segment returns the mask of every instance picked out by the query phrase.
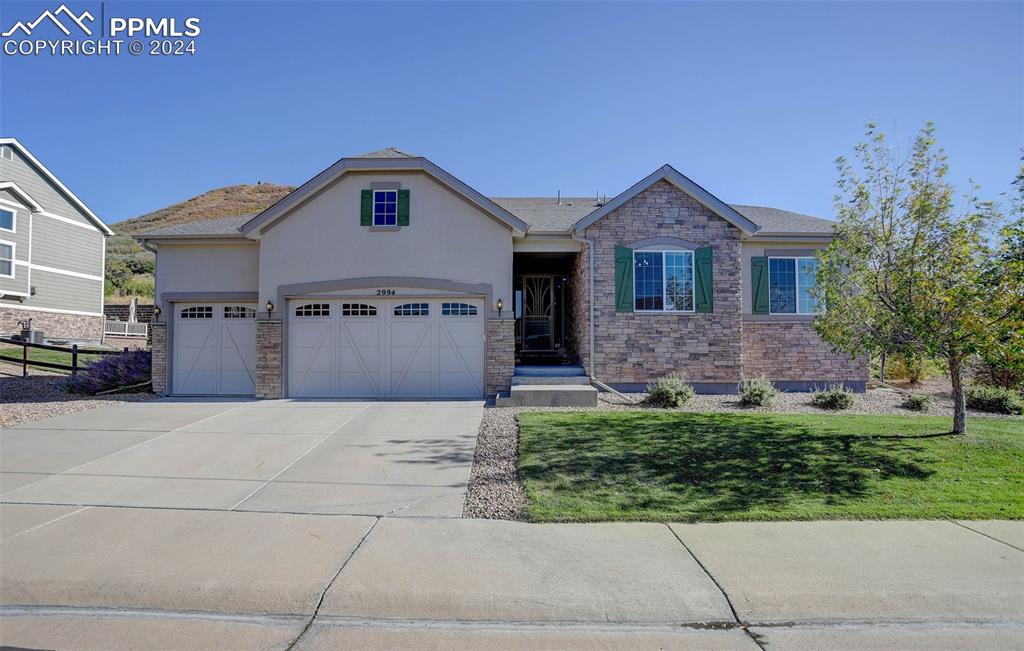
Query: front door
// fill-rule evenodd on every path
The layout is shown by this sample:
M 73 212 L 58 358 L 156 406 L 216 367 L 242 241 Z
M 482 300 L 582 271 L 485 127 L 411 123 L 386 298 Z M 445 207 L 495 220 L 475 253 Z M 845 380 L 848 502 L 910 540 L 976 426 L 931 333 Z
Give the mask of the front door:
M 555 304 L 554 275 L 524 275 L 522 291 L 523 310 L 522 315 L 522 351 L 527 352 L 550 352 L 555 350 Z

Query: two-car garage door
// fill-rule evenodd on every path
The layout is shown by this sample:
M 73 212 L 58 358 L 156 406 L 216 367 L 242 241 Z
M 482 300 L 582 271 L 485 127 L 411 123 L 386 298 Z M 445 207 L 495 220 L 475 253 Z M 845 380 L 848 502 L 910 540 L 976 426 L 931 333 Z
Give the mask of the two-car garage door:
M 474 298 L 425 297 L 396 299 L 346 298 L 336 299 L 291 299 L 288 306 L 288 394 L 293 397 L 479 397 L 484 395 L 484 301 Z

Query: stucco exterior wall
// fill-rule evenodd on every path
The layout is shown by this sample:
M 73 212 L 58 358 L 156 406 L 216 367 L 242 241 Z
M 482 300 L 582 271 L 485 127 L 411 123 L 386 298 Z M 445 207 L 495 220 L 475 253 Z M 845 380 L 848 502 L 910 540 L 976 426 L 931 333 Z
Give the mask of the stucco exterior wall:
M 278 287 L 291 284 L 365 277 L 415 277 L 492 284 L 494 299 L 502 298 L 507 306 L 511 300 L 512 266 L 512 245 L 511 228 L 494 220 L 423 173 L 358 174 L 346 175 L 269 228 L 262 234 L 260 249 L 259 291 L 261 300 L 277 295 Z M 402 188 L 410 190 L 410 225 L 396 230 L 380 230 L 360 225 L 360 192 L 375 182 L 400 183 Z
M 595 242 L 595 341 L 591 373 L 603 382 L 621 385 L 643 384 L 673 372 L 704 390 L 732 391 L 741 378 L 742 318 L 741 314 L 740 231 L 669 183 L 661 180 L 585 230 L 584 235 Z M 681 313 L 615 313 L 615 270 L 614 249 L 616 245 L 628 246 L 643 239 L 661 236 L 674 237 L 713 247 L 714 312 L 709 314 Z
M 249 244 L 161 244 L 158 250 L 156 268 L 156 300 L 159 305 L 164 294 L 187 292 L 252 292 L 258 289 L 260 247 L 256 242 Z

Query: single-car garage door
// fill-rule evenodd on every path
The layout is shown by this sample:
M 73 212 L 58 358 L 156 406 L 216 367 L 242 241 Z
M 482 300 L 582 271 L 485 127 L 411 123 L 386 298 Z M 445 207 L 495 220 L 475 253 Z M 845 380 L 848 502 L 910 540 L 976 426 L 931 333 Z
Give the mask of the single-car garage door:
M 289 396 L 297 397 L 484 397 L 484 318 L 483 301 L 475 298 L 422 298 L 394 299 L 345 298 L 341 299 L 292 299 L 289 303 L 288 346 Z
M 252 303 L 177 303 L 174 312 L 174 348 L 172 374 L 172 393 L 188 395 L 250 395 L 254 394 L 256 357 L 256 305 Z

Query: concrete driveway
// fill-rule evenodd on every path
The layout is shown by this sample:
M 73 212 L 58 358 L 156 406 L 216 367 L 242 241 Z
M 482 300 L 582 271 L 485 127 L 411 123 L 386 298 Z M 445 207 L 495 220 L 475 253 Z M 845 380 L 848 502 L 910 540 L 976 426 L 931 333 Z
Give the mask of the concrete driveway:
M 625 523 L 547 524 L 460 519 L 460 513 L 482 406 L 478 403 L 159 402 L 103 408 L 0 431 L 0 647 L 63 649 L 479 649 L 536 651 L 546 649 L 1021 649 L 1024 644 L 1024 522 L 798 522 L 706 524 Z
M 5 503 L 150 507 L 300 513 L 460 517 L 482 410 L 482 402 L 396 402 L 163 400 L 147 403 L 130 403 L 43 420 L 0 432 L 0 497 Z

